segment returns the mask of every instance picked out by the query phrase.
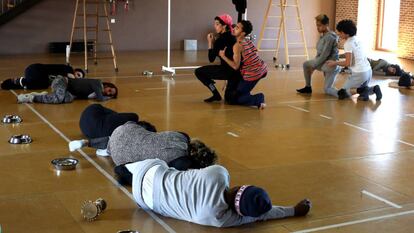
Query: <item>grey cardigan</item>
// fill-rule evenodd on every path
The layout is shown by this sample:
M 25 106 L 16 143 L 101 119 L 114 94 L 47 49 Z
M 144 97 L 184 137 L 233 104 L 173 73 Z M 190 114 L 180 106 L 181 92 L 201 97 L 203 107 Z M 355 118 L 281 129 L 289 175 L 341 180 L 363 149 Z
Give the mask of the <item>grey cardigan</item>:
M 128 122 L 116 128 L 110 137 L 108 144 L 108 152 L 116 165 L 120 165 L 128 163 L 140 161 L 151 158 L 158 158 L 167 162 L 167 163 L 177 158 L 188 155 L 188 140 L 186 136 L 178 132 L 167 131 L 158 133 L 151 132 L 146 130 L 134 122 Z
M 229 173 L 223 166 L 215 165 L 201 169 L 195 169 L 184 171 L 179 171 L 173 168 L 169 168 L 165 162 L 158 159 L 150 159 L 126 165 L 133 175 L 132 189 L 134 198 L 140 207 L 146 209 L 150 208 L 143 202 L 142 191 L 142 183 L 145 173 L 152 167 L 156 165 L 160 165 L 155 174 L 153 185 L 153 211 L 161 215 L 191 222 L 203 225 L 219 227 L 231 227 L 258 221 L 283 218 L 294 215 L 294 208 L 275 206 L 268 212 L 256 218 L 252 217 L 244 217 L 239 215 L 229 207 L 225 200 L 224 192 L 229 188 Z

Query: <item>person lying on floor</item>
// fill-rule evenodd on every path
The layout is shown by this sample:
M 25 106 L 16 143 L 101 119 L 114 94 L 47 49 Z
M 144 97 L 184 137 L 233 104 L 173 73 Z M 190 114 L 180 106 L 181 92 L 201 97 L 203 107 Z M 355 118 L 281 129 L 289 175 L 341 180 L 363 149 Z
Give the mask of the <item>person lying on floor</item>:
M 202 225 L 218 227 L 232 227 L 259 221 L 278 219 L 294 216 L 305 216 L 311 208 L 311 202 L 305 198 L 294 206 L 286 207 L 272 205 L 271 199 L 265 190 L 259 187 L 248 185 L 238 186 L 231 188 L 229 187 L 230 177 L 228 171 L 224 167 L 217 165 L 210 166 L 202 169 L 193 169 L 185 171 L 179 171 L 173 168 L 170 168 L 166 162 L 158 159 L 148 159 L 143 161 L 127 164 L 121 169 L 115 170 L 119 179 L 127 180 L 132 186 L 132 192 L 135 200 L 140 207 L 147 210 L 151 210 L 161 215 L 186 221 Z
M 95 99 L 98 101 L 104 101 L 113 98 L 117 98 L 118 93 L 118 89 L 114 84 L 107 82 L 103 82 L 98 79 L 75 79 L 62 76 L 58 76 L 58 77 L 54 79 L 51 86 L 52 92 L 48 94 L 40 93 L 36 93 L 22 94 L 18 95 L 17 99 L 18 103 L 34 103 L 56 104 L 71 103 L 75 99 Z
M 116 166 L 122 165 L 128 163 L 140 161 L 151 158 L 158 158 L 164 160 L 171 166 L 181 170 L 203 168 L 214 164 L 217 159 L 216 153 L 200 141 L 195 139 L 191 140 L 187 134 L 180 132 L 171 131 L 157 132 L 153 125 L 144 121 L 139 121 L 138 123 L 132 122 L 128 122 L 123 125 L 116 128 L 110 137 L 104 137 L 86 140 L 77 140 L 69 142 L 69 150 L 74 151 L 83 147 L 87 146 L 103 150 L 107 149 L 107 153 L 99 153 L 99 155 L 106 155 L 111 157 Z
M 387 61 L 383 59 L 373 60 L 375 59 L 367 58 L 368 61 L 370 65 L 374 75 L 385 76 L 401 76 L 404 72 L 404 70 L 397 64 L 392 64 Z M 346 72 L 348 69 L 348 67 L 343 67 L 345 68 L 342 68 L 341 72 Z M 345 58 L 345 54 L 341 54 L 338 58 Z
M 402 70 L 400 66 L 396 64 L 392 64 L 387 61 L 383 59 L 376 60 L 368 58 L 368 62 L 369 62 L 372 69 L 374 75 L 389 76 L 401 76 L 403 70 Z
M 26 89 L 30 90 L 41 89 L 47 89 L 51 84 L 54 78 L 55 78 L 59 75 L 64 76 L 71 78 L 85 78 L 85 73 L 82 69 L 78 68 L 74 69 L 74 68 L 68 65 L 60 64 L 41 64 L 37 63 L 29 65 L 26 69 L 23 77 L 15 78 L 11 78 L 6 80 L 1 83 L 1 89 L 7 90 L 14 89 Z
M 85 108 L 80 117 L 79 126 L 82 133 L 86 138 L 90 140 L 96 138 L 106 137 L 110 136 L 117 127 L 122 125 L 129 121 L 138 122 L 139 116 L 135 113 L 119 113 L 115 111 L 105 107 L 100 104 L 91 104 Z M 98 149 L 96 154 L 100 155 L 102 153 L 106 154 L 107 153 L 103 150 Z

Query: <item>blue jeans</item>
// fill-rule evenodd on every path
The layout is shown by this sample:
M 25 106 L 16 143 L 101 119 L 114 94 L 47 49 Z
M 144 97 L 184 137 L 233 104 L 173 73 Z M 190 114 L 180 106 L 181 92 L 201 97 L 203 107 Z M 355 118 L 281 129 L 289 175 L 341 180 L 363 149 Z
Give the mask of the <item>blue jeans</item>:
M 239 83 L 237 87 L 236 94 L 236 104 L 248 106 L 256 106 L 260 107 L 261 104 L 265 102 L 263 93 L 259 93 L 254 95 L 251 95 L 250 91 L 254 88 L 261 78 L 265 78 L 266 74 L 264 76 L 259 79 L 254 81 L 250 81 L 242 80 Z

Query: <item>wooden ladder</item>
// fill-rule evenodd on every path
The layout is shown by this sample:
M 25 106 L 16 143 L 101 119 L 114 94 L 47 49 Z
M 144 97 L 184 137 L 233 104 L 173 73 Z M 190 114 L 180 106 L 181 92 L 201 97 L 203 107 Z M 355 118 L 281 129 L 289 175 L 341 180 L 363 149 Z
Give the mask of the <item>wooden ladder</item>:
M 98 64 L 98 59 L 112 59 L 113 61 L 115 72 L 118 72 L 115 50 L 114 48 L 108 13 L 108 9 L 109 5 L 107 0 L 76 0 L 75 10 L 74 12 L 73 21 L 68 54 L 68 63 L 70 56 L 73 42 L 74 34 L 75 30 L 83 30 L 84 54 L 85 71 L 88 72 L 88 59 L 93 59 L 95 65 Z M 98 46 L 109 46 L 111 51 L 111 56 L 106 56 L 98 57 Z M 88 34 L 93 33 L 92 39 L 93 43 L 93 57 L 88 58 Z M 100 42 L 99 37 L 100 32 L 106 32 L 108 37 L 109 42 L 104 43 Z M 76 21 L 77 17 L 83 17 L 83 26 L 76 26 Z M 100 18 L 104 18 L 106 27 L 100 28 Z M 91 5 L 95 6 L 95 8 L 89 7 Z M 83 6 L 83 9 L 80 7 Z
M 283 37 L 285 52 L 285 64 L 276 64 L 276 67 L 286 68 L 290 68 L 290 58 L 295 57 L 306 57 L 306 59 L 309 59 L 308 51 L 305 37 L 303 24 L 301 19 L 300 10 L 299 0 L 295 0 L 294 4 L 288 4 L 288 0 L 280 0 L 279 3 L 275 3 L 275 0 L 269 0 L 261 30 L 258 43 L 258 47 L 259 51 L 266 51 L 275 52 L 275 56 L 273 58 L 274 62 L 278 61 L 278 56 L 280 47 L 280 43 L 282 34 L 283 32 Z M 289 55 L 289 45 L 303 45 L 304 49 L 304 54 Z M 298 42 L 288 42 L 288 32 L 293 32 L 300 33 L 302 41 Z M 286 25 L 286 18 L 292 18 L 290 17 L 296 18 L 299 28 L 292 29 L 288 29 Z M 276 41 L 276 49 L 262 49 L 262 41 Z M 277 31 L 277 38 L 264 38 L 265 30 Z M 268 22 L 269 18 L 271 19 L 276 18 L 280 18 L 279 27 L 268 26 Z M 296 10 L 297 16 L 286 16 L 286 8 L 295 8 Z M 275 7 L 280 7 L 281 14 L 277 16 L 275 15 L 270 15 L 271 10 Z

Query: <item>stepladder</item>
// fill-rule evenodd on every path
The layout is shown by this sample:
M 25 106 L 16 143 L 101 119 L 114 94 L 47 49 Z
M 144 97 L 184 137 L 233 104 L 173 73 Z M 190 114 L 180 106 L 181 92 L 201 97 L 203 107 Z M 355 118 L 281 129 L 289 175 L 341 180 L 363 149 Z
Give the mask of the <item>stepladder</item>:
M 264 20 L 262 25 L 258 43 L 258 47 L 259 51 L 268 52 L 274 52 L 273 60 L 276 68 L 290 68 L 290 62 L 291 58 L 300 58 L 309 59 L 309 57 L 305 35 L 304 29 L 300 12 L 300 0 L 269 0 L 269 2 L 264 16 Z M 282 40 L 283 38 L 284 54 L 285 63 L 280 63 L 279 54 Z M 296 51 L 302 50 L 304 53 L 295 52 L 295 54 L 290 54 L 290 46 L 295 47 Z M 270 42 L 274 42 L 270 44 L 267 44 L 267 48 L 264 49 L 263 43 L 268 43 Z M 280 8 L 280 14 L 276 14 L 276 8 Z M 278 18 L 280 22 L 277 22 Z M 270 36 L 265 36 L 266 35 L 272 35 Z
M 74 43 L 75 34 L 81 38 L 75 41 L 82 41 L 84 45 L 84 63 L 85 71 L 88 72 L 88 60 L 93 60 L 95 65 L 97 65 L 99 60 L 104 59 L 111 59 L 114 66 L 115 72 L 118 72 L 117 62 L 110 23 L 110 19 L 108 14 L 109 8 L 109 4 L 108 0 L 76 0 L 69 46 L 67 53 L 67 63 L 70 63 L 70 56 L 72 52 L 72 46 Z M 76 19 L 81 18 L 80 20 Z M 78 21 L 81 21 L 79 24 Z

